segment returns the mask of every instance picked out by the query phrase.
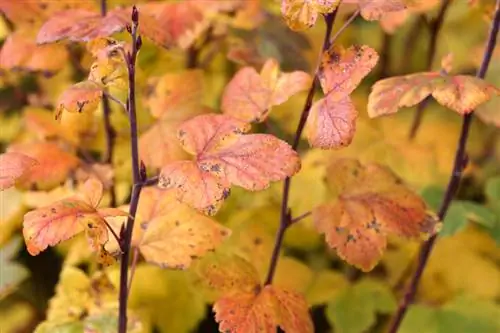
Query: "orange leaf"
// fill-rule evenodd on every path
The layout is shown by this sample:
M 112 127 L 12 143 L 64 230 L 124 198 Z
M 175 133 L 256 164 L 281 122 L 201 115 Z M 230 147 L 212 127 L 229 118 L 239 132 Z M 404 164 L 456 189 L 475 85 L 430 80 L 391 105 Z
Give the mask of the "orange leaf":
M 315 23 L 319 14 L 324 14 L 332 12 L 338 5 L 340 1 L 338 0 L 282 0 L 281 7 L 281 11 L 288 26 L 293 30 L 299 31 L 307 29 L 313 26 Z
M 356 3 L 360 7 L 361 15 L 364 19 L 372 21 L 375 20 L 379 20 L 384 17 L 384 14 L 401 11 L 407 8 L 404 0 L 346 0 L 345 3 Z
M 331 189 L 336 195 L 336 199 L 313 210 L 313 217 L 317 230 L 326 235 L 326 240 L 331 247 L 335 249 L 340 257 L 364 271 L 370 271 L 379 261 L 386 246 L 388 234 L 393 234 L 410 238 L 417 238 L 423 233 L 434 233 L 436 221 L 427 214 L 425 204 L 422 199 L 402 184 L 400 179 L 389 170 L 377 164 L 362 165 L 356 160 L 343 159 L 333 161 L 327 171 L 328 179 Z
M 161 208 L 155 212 L 155 216 L 150 216 L 149 220 L 144 222 L 141 226 L 146 229 L 138 245 L 142 254 L 146 261 L 157 264 L 166 268 L 187 269 L 190 265 L 192 260 L 202 256 L 207 252 L 216 248 L 230 234 L 230 230 L 220 225 L 213 220 L 199 213 L 190 207 L 177 201 L 174 190 L 163 190 L 153 189 L 160 193 L 154 205 Z
M 266 119 L 270 111 L 272 106 L 280 105 L 286 101 L 293 95 L 301 91 L 307 90 L 311 84 L 311 79 L 308 73 L 297 71 L 289 73 L 281 73 L 278 62 L 273 59 L 268 59 L 264 65 L 260 74 L 252 67 L 245 67 L 240 70 L 236 74 L 226 87 L 223 94 L 222 103 L 222 111 L 227 114 L 239 119 L 250 122 L 260 122 Z
M 361 46 L 356 45 L 344 50 L 341 46 L 333 46 L 323 54 L 321 63 L 318 74 L 323 91 L 327 94 L 333 91 L 344 94 L 350 94 L 359 84 L 364 77 L 374 68 L 378 61 L 379 57 L 375 50 L 365 45 Z
M 356 126 L 356 121 L 358 114 L 350 98 L 347 94 L 342 98 L 338 95 L 332 93 L 313 104 L 307 121 L 306 132 L 308 140 L 311 146 L 324 149 L 339 148 L 349 145 L 354 137 Z
M 200 113 L 203 95 L 203 72 L 199 70 L 190 70 L 177 73 L 168 73 L 160 77 L 150 79 L 148 83 L 147 104 L 150 109 L 151 114 L 156 118 L 162 118 L 170 120 L 184 120 L 192 116 Z
M 481 79 L 470 76 L 463 75 L 451 76 L 435 72 L 425 72 L 408 75 L 389 78 L 378 81 L 372 88 L 368 103 L 368 113 L 371 118 L 388 114 L 396 113 L 399 107 L 410 107 L 419 103 L 428 96 L 431 95 L 441 104 L 455 111 L 460 114 L 466 114 L 472 112 L 476 107 L 489 100 L 494 96 L 500 94 L 500 90 L 492 85 Z
M 83 81 L 77 83 L 65 90 L 63 94 L 59 98 L 57 102 L 56 115 L 56 119 L 60 119 L 61 115 L 64 110 L 74 113 L 90 112 L 94 112 L 97 108 L 103 96 L 103 87 L 92 81 Z
M 216 301 L 214 305 L 215 317 L 216 321 L 220 323 L 218 328 L 222 332 L 240 333 L 253 332 L 272 333 L 276 332 L 278 326 L 285 332 L 300 332 L 306 333 L 314 331 L 312 321 L 309 315 L 308 306 L 303 296 L 298 294 L 272 285 L 268 285 L 252 293 L 244 293 L 223 297 Z
M 61 69 L 67 62 L 68 55 L 64 46 L 58 45 L 44 45 L 40 46 L 36 45 L 35 41 L 18 33 L 12 33 L 5 41 L 0 52 L 0 67 L 8 70 L 15 69 L 23 69 L 31 71 L 56 71 Z
M 19 180 L 18 184 L 24 187 L 31 187 L 35 186 L 39 189 L 48 189 L 65 181 L 70 171 L 76 168 L 79 163 L 78 158 L 71 154 L 63 150 L 53 143 L 41 143 L 16 144 L 9 147 L 7 152 L 15 152 L 24 154 L 38 161 L 38 164 L 33 166 L 28 173 L 23 175 Z
M 38 137 L 43 140 L 49 139 L 60 138 L 73 144 L 78 143 L 78 138 L 77 133 L 68 129 L 67 127 L 63 127 L 61 123 L 55 122 L 53 118 L 52 112 L 45 109 L 32 108 L 24 109 L 23 116 L 24 124 L 27 131 L 31 133 L 37 134 Z
M 4 190 L 15 185 L 16 180 L 24 175 L 29 172 L 32 167 L 38 164 L 36 160 L 30 157 L 23 154 L 12 152 L 7 152 L 9 153 L 0 154 L 0 190 Z
M 66 39 L 73 41 L 80 41 L 87 42 L 96 38 L 105 37 L 124 30 L 127 25 L 131 24 L 131 9 L 116 9 L 109 11 L 104 18 L 97 12 L 91 10 L 81 9 L 70 9 L 72 10 L 61 11 L 51 16 L 49 20 L 45 22 L 39 31 L 37 38 L 39 44 L 51 43 Z M 150 39 L 157 44 L 166 47 L 170 46 L 171 42 L 171 38 L 165 31 L 160 28 L 159 23 L 154 17 L 145 14 L 141 14 L 139 30 L 141 34 Z
M 254 191 L 267 188 L 271 181 L 278 181 L 294 174 L 300 169 L 300 161 L 296 152 L 286 143 L 271 135 L 261 134 L 242 135 L 249 129 L 249 125 L 236 119 L 223 115 L 208 114 L 199 116 L 185 122 L 179 127 L 178 136 L 184 149 L 195 156 L 195 161 L 178 161 L 164 167 L 161 172 L 159 185 L 166 188 L 175 188 L 179 199 L 198 209 L 210 214 L 214 214 L 223 200 L 228 196 L 230 183 Z
M 83 230 L 87 226 L 91 231 L 96 226 L 103 224 L 103 220 L 97 213 L 96 209 L 90 205 L 76 198 L 69 198 L 54 203 L 51 205 L 37 209 L 28 213 L 24 216 L 23 229 L 23 234 L 27 245 L 28 251 L 31 255 L 35 255 L 44 250 L 49 246 L 53 246 L 76 235 Z M 98 233 L 93 231 L 96 235 Z

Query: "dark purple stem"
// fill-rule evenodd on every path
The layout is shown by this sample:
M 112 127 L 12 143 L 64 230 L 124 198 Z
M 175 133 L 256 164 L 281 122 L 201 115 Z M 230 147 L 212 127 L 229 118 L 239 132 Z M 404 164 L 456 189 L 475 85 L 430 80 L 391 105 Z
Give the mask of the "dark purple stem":
M 265 282 L 266 285 L 271 284 L 274 276 L 278 261 L 280 251 L 282 246 L 284 235 L 292 220 L 290 210 L 288 206 L 288 202 L 291 183 L 291 178 L 287 177 L 284 182 L 282 202 L 281 206 L 280 225 L 276 235 L 275 243 L 270 262 L 268 273 Z M 308 94 L 295 135 L 292 147 L 296 151 L 300 141 L 300 138 L 305 126 L 313 100 L 315 90 L 318 83 L 317 70 L 316 70 L 313 81 L 309 90 Z M 324 16 L 326 27 L 325 37 L 321 51 L 320 56 L 330 47 L 330 37 L 337 12 L 337 9 L 333 12 Z
M 446 191 L 445 195 L 438 213 L 439 220 L 443 221 L 448 211 L 448 209 L 459 186 L 463 171 L 467 163 L 466 144 L 468 139 L 469 131 L 473 115 L 472 112 L 464 116 L 453 168 Z M 437 238 L 436 234 L 427 241 L 422 244 L 419 254 L 416 271 L 413 275 L 409 285 L 401 302 L 390 326 L 389 333 L 396 333 L 400 326 L 409 306 L 414 300 L 420 280 L 429 258 Z M 484 78 L 491 60 L 492 55 L 496 45 L 497 38 L 500 22 L 500 0 L 496 0 L 496 9 L 483 59 L 481 66 L 476 75 L 478 78 Z
M 437 16 L 430 24 L 430 38 L 428 51 L 427 56 L 427 70 L 431 70 L 435 59 L 437 46 L 437 42 L 441 28 L 443 24 L 445 15 L 448 8 L 452 0 L 443 0 Z M 410 131 L 409 138 L 412 139 L 416 136 L 417 133 L 423 118 L 424 111 L 429 102 L 430 97 L 428 97 L 418 104 L 417 108 L 412 125 Z
M 141 175 L 139 154 L 138 151 L 138 135 L 136 113 L 135 78 L 136 74 L 135 70 L 137 54 L 141 46 L 141 38 L 138 34 L 139 16 L 137 8 L 134 5 L 132 13 L 132 25 L 129 31 L 132 37 L 132 51 L 126 55 L 129 87 L 128 91 L 127 108 L 130 126 L 131 154 L 132 160 L 133 182 L 129 213 L 129 217 L 124 232 L 120 234 L 122 253 L 120 269 L 119 308 L 118 333 L 126 333 L 127 329 L 127 320 L 128 282 L 128 275 L 129 261 L 134 223 L 143 182 Z

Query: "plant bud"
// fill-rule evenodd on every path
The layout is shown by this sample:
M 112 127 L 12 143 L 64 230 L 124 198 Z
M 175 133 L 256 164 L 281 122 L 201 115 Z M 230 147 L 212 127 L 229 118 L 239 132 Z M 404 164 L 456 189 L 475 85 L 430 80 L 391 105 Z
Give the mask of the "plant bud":
M 140 49 L 142 45 L 142 37 L 140 35 L 137 37 L 136 44 L 136 50 L 140 50 Z
M 139 13 L 135 5 L 134 5 L 132 9 L 132 22 L 136 25 L 138 25 L 139 17 Z

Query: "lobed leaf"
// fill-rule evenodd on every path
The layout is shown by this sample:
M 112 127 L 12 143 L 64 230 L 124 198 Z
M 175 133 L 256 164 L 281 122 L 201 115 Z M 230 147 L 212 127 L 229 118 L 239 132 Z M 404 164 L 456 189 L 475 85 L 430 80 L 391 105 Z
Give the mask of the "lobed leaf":
M 63 111 L 74 113 L 93 112 L 96 110 L 103 96 L 103 87 L 92 81 L 83 81 L 77 83 L 66 89 L 62 95 L 58 98 L 55 114 L 56 121 L 60 119 Z
M 155 204 L 161 207 L 160 211 L 155 213 L 147 221 L 143 222 L 142 227 L 146 229 L 138 245 L 140 250 L 146 261 L 157 264 L 163 267 L 182 269 L 188 268 L 193 260 L 216 248 L 221 242 L 229 236 L 230 230 L 220 225 L 213 220 L 197 212 L 190 207 L 177 201 L 175 195 L 174 191 L 170 191 L 154 190 L 161 193 Z
M 327 243 L 336 250 L 341 258 L 365 271 L 371 270 L 380 259 L 387 243 L 387 235 L 392 234 L 409 238 L 418 238 L 422 233 L 431 234 L 435 232 L 436 221 L 428 215 L 424 201 L 410 190 L 389 170 L 376 164 L 361 165 L 357 160 L 341 159 L 333 162 L 327 171 L 330 186 L 336 195 L 336 199 L 313 210 L 313 219 L 319 232 L 325 233 Z
M 18 153 L 23 154 L 39 162 L 32 166 L 29 172 L 22 175 L 18 180 L 18 185 L 25 187 L 36 187 L 40 189 L 48 189 L 63 182 L 67 177 L 68 173 L 76 168 L 79 163 L 78 158 L 71 154 L 63 150 L 53 143 L 44 142 L 32 143 L 10 145 L 8 149 L 8 153 Z
M 326 149 L 339 148 L 349 145 L 354 137 L 356 126 L 356 121 L 358 114 L 352 102 L 351 98 L 347 95 L 343 97 L 332 93 L 314 103 L 310 110 L 306 125 L 306 134 L 311 147 Z
M 378 61 L 379 57 L 375 50 L 365 45 L 355 45 L 345 49 L 340 46 L 334 45 L 323 54 L 318 74 L 322 88 L 325 94 L 333 92 L 348 95 L 356 88 L 364 77 L 374 68 Z
M 28 173 L 34 166 L 38 164 L 37 160 L 23 154 L 14 152 L 8 152 L 0 155 L 0 190 L 4 190 L 11 187 L 15 184 L 16 180 L 22 177 Z
M 307 29 L 313 26 L 315 23 L 319 14 L 326 14 L 331 12 L 336 9 L 340 2 L 339 0 L 282 0 L 281 5 L 281 11 L 287 24 L 290 28 L 290 29 L 298 31 Z
M 268 285 L 252 293 L 246 293 L 236 294 L 220 298 L 214 305 L 215 317 L 216 321 L 219 322 L 219 331 L 224 332 L 240 333 L 247 332 L 261 332 L 270 333 L 275 332 L 278 326 L 285 332 L 314 332 L 312 321 L 309 315 L 308 306 L 303 296 L 291 291 L 274 286 Z
M 300 161 L 296 152 L 286 143 L 271 135 L 261 134 L 242 135 L 250 128 L 248 124 L 228 116 L 210 114 L 198 116 L 183 123 L 178 129 L 178 137 L 184 149 L 188 152 L 195 155 L 195 161 L 177 161 L 166 166 L 161 171 L 159 183 L 160 187 L 176 189 L 179 200 L 183 201 L 195 208 L 210 214 L 214 214 L 228 195 L 231 184 L 239 186 L 252 191 L 261 190 L 267 188 L 271 181 L 278 181 L 292 175 L 300 169 Z
M 293 95 L 301 91 L 307 90 L 311 84 L 311 79 L 308 73 L 300 71 L 296 71 L 289 73 L 280 73 L 278 61 L 269 58 L 263 66 L 260 74 L 252 67 L 245 67 L 238 71 L 225 88 L 223 95 L 221 108 L 224 113 L 236 118 L 249 122 L 261 122 L 266 119 L 273 106 L 279 105 L 285 102 Z
M 106 37 L 123 30 L 131 22 L 131 8 L 119 9 L 109 10 L 107 14 L 104 18 L 98 12 L 86 9 L 72 9 L 58 12 L 51 16 L 43 25 L 40 29 L 37 36 L 37 43 L 41 44 L 52 43 L 62 40 L 67 39 L 71 41 L 78 41 L 87 42 L 97 38 Z M 160 46 L 169 47 L 171 44 L 171 38 L 166 31 L 160 28 L 159 22 L 152 16 L 145 14 L 141 14 L 142 18 L 139 27 L 140 33 Z
M 471 112 L 477 107 L 500 93 L 499 89 L 481 79 L 472 76 L 462 75 L 451 76 L 436 72 L 425 72 L 390 78 L 379 81 L 372 87 L 372 91 L 369 96 L 368 107 L 368 113 L 371 118 L 389 114 L 396 113 L 400 107 L 410 107 L 419 103 L 431 94 L 439 103 L 463 115 Z

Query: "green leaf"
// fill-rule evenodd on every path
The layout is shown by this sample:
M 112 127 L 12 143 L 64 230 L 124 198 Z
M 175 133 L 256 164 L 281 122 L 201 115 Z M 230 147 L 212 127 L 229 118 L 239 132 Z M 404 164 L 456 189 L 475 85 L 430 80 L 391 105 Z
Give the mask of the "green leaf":
M 19 264 L 12 261 L 14 257 L 20 249 L 21 245 L 21 237 L 14 237 L 6 244 L 0 249 L 0 299 L 1 299 L 13 291 L 18 284 L 28 277 L 29 274 L 27 269 L 23 266 Z
M 488 179 L 485 188 L 485 193 L 488 202 L 488 206 L 495 212 L 496 216 L 496 222 L 494 226 L 487 231 L 500 247 L 500 176 L 499 176 Z
M 399 333 L 468 333 L 472 332 L 489 333 L 496 333 L 500 331 L 500 323 L 497 318 L 500 318 L 500 307 L 494 303 L 489 301 L 473 299 L 469 297 L 460 296 L 440 308 L 434 308 L 422 305 L 415 305 L 411 307 L 401 326 Z
M 467 225 L 469 221 L 476 223 L 487 228 L 493 228 L 496 223 L 496 216 L 490 209 L 482 205 L 469 201 L 454 200 L 452 203 L 445 218 L 443 228 L 440 233 L 441 236 L 450 236 L 464 229 Z
M 469 222 L 473 222 L 489 229 L 494 229 L 498 223 L 497 222 L 497 217 L 492 209 L 480 204 L 471 201 L 459 200 L 454 200 L 451 204 L 445 218 L 442 230 L 440 232 L 440 236 L 451 236 L 464 229 Z M 433 210 L 438 211 L 439 207 L 444 196 L 444 192 L 438 187 L 432 186 L 424 189 L 421 194 L 425 201 Z M 496 191 L 500 192 L 500 187 L 498 189 L 490 189 L 494 197 Z M 498 185 L 500 186 L 500 181 Z
M 46 321 L 37 326 L 34 333 L 80 333 L 84 332 L 84 328 L 82 323 L 77 321 L 66 322 L 62 322 Z
M 337 331 L 343 333 L 359 333 L 367 331 L 375 322 L 377 313 L 387 314 L 391 313 L 396 309 L 397 305 L 396 299 L 386 284 L 372 280 L 363 280 L 357 284 L 347 288 L 337 295 L 328 305 L 326 311 L 327 318 Z

